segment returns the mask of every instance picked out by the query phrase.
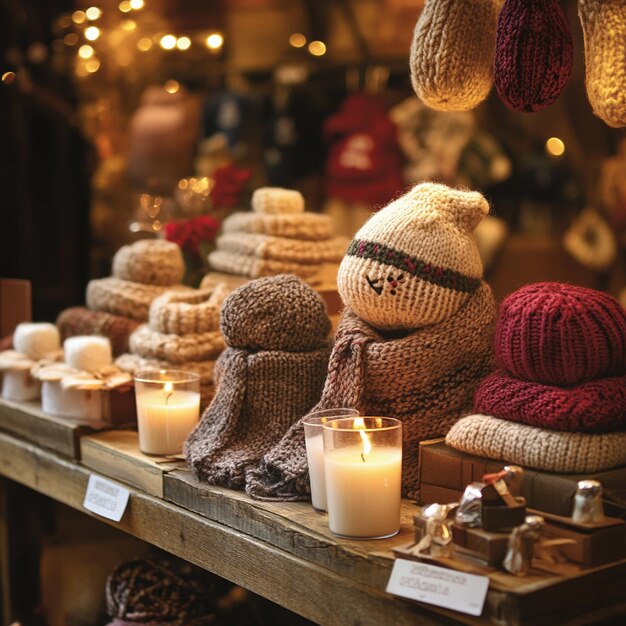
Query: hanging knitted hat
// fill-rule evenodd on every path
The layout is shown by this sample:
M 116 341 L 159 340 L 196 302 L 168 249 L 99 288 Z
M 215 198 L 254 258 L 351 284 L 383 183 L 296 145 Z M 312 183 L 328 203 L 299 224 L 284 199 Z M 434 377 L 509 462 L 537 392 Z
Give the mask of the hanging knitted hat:
M 578 6 L 580 19 L 583 30 L 586 72 L 586 85 L 588 97 L 594 113 L 611 127 L 626 127 L 626 3 L 621 0 L 579 0 Z
M 411 498 L 418 495 L 417 446 L 420 440 L 445 434 L 453 423 L 471 407 L 472 397 L 477 384 L 492 368 L 491 346 L 495 307 L 491 288 L 483 282 L 480 256 L 470 233 L 489 207 L 480 193 L 450 189 L 444 185 L 422 184 L 372 217 L 356 235 L 339 269 L 337 285 L 346 308 L 338 328 L 322 397 L 315 409 L 339 407 L 357 408 L 363 415 L 383 415 L 397 418 L 403 421 L 403 494 Z M 251 496 L 261 499 L 304 499 L 309 490 L 303 430 L 299 421 L 276 447 L 265 455 L 258 469 L 249 473 L 246 489 Z M 402 332 L 382 333 L 380 329 Z
M 514 421 L 557 430 L 580 432 L 603 432 L 626 428 L 626 312 L 615 298 L 595 290 L 559 283 L 538 283 L 524 286 L 506 298 L 501 305 L 494 345 L 496 360 L 502 369 L 489 375 L 477 389 L 474 408 L 479 412 Z
M 498 19 L 495 64 L 495 86 L 502 101 L 512 110 L 523 112 L 538 111 L 552 104 L 564 90 L 571 72 L 573 54 L 572 35 L 568 20 L 558 0 L 506 0 Z
M 363 203 L 369 206 L 376 207 L 383 205 L 399 194 L 405 188 L 402 174 L 403 158 L 397 139 L 397 128 L 387 115 L 384 104 L 378 96 L 365 93 L 356 93 L 348 96 L 341 106 L 341 110 L 329 118 L 324 125 L 324 135 L 331 146 L 326 166 L 325 183 L 327 197 L 347 202 Z
M 483 269 L 479 253 L 472 231 L 489 210 L 488 203 L 479 192 L 459 190 L 438 184 L 422 183 L 375 214 L 355 235 L 340 266 L 337 277 L 338 290 L 345 305 L 364 321 L 381 330 L 413 329 L 440 322 L 451 317 L 480 288 Z
M 463 111 L 473 109 L 487 97 L 493 81 L 493 68 L 499 0 L 474 0 L 470 1 L 448 0 L 425 0 L 424 8 L 416 24 L 410 55 L 411 81 L 417 96 L 427 105 L 436 110 Z
M 274 446 L 294 422 L 305 414 L 320 397 L 330 351 L 327 338 L 330 327 L 323 300 L 317 293 L 295 276 L 282 275 L 250 281 L 234 291 L 225 301 L 222 309 L 221 328 L 228 347 L 216 362 L 216 394 L 198 426 L 188 438 L 185 448 L 188 463 L 201 480 L 233 488 L 243 488 L 247 470 L 257 463 L 264 453 Z

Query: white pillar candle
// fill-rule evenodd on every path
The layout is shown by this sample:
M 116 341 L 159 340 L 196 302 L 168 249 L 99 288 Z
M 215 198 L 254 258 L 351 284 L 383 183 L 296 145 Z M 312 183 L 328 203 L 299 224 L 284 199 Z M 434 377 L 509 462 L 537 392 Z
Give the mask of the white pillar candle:
M 319 434 L 305 438 L 306 445 L 312 504 L 315 509 L 319 511 L 327 511 L 327 500 L 325 478 L 322 429 L 319 427 Z
M 337 535 L 355 538 L 380 538 L 392 536 L 398 532 L 400 524 L 401 478 L 402 455 L 400 422 L 388 418 L 349 418 L 327 423 L 324 427 L 324 445 L 325 479 L 330 530 Z M 333 433 L 333 424 L 345 423 L 349 421 L 360 425 L 353 426 L 351 430 Z M 384 423 L 379 436 L 377 428 L 371 426 L 376 421 Z M 393 422 L 397 423 L 396 432 L 388 425 Z
M 27 401 L 39 399 L 41 395 L 41 383 L 32 377 L 29 370 L 5 370 L 2 376 L 2 397 L 6 399 L 17 401 Z
M 135 390 L 140 450 L 145 453 L 159 455 L 173 455 L 181 453 L 187 436 L 199 421 L 200 399 L 198 374 L 174 370 L 157 370 L 135 373 Z

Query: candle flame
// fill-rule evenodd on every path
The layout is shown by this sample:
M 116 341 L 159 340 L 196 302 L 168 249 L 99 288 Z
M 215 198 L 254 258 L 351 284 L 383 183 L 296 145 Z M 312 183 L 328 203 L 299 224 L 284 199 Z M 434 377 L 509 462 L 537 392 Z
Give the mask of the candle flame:
M 371 443 L 367 434 L 361 429 L 365 429 L 366 427 L 363 417 L 359 417 L 354 419 L 353 426 L 356 429 L 360 429 L 359 433 L 361 437 L 363 445 L 363 451 L 361 455 L 362 460 L 365 462 L 365 455 L 371 454 Z
M 165 404 L 167 405 L 171 396 L 172 396 L 173 392 L 173 386 L 172 382 L 167 382 L 165 383 L 164 384 L 163 391 L 165 395 Z

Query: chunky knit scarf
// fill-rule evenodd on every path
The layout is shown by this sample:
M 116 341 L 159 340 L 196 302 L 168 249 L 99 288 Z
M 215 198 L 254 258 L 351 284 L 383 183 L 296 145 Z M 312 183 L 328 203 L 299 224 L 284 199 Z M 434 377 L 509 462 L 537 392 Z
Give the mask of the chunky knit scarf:
M 417 452 L 420 440 L 445 434 L 456 420 L 472 407 L 472 395 L 478 383 L 492 368 L 491 342 L 495 315 L 495 305 L 490 287 L 483 282 L 465 305 L 446 321 L 420 329 L 402 338 L 387 339 L 349 310 L 345 311 L 339 326 L 322 397 L 315 409 L 339 407 L 358 408 L 363 415 L 393 416 L 403 421 L 403 495 L 416 499 L 418 492 Z M 307 499 L 309 492 L 307 461 L 302 424 L 299 420 L 288 432 L 278 445 L 264 456 L 258 469 L 249 472 L 246 487 L 247 492 L 258 499 L 296 500 Z

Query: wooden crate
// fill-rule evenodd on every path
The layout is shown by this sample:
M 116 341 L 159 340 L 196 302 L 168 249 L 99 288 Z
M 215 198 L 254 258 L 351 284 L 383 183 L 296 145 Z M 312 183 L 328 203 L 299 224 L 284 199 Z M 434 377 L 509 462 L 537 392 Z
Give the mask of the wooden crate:
M 39 402 L 15 402 L 0 398 L 0 429 L 6 432 L 72 459 L 80 459 L 80 439 L 85 435 L 95 432 L 93 428 L 83 425 L 71 420 L 52 416 L 43 413 Z
M 100 474 L 123 482 L 140 489 L 149 494 L 162 498 L 164 477 L 168 472 L 185 467 L 185 462 L 181 458 L 173 457 L 151 456 L 143 454 L 139 449 L 137 432 L 133 430 L 112 430 L 86 436 L 81 439 L 81 461 L 84 466 Z

